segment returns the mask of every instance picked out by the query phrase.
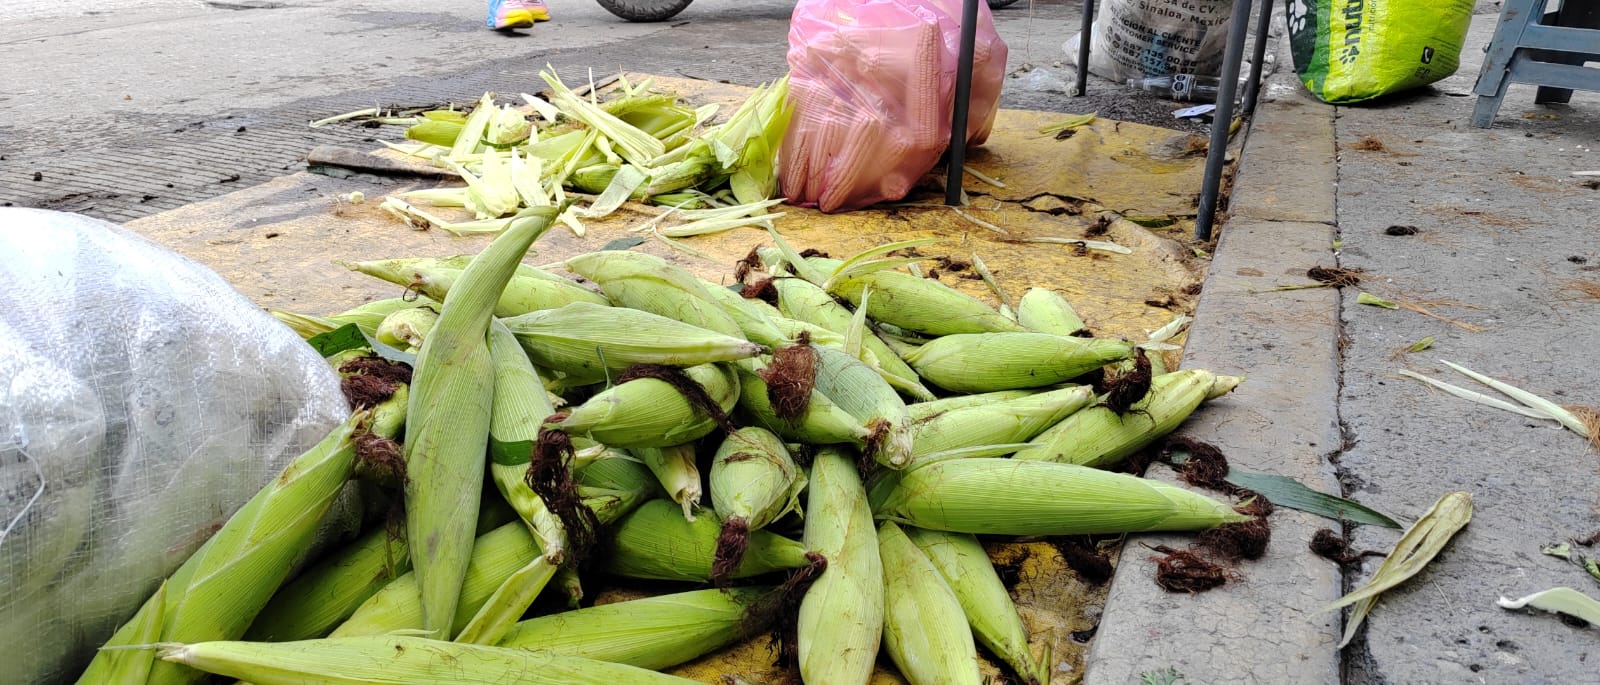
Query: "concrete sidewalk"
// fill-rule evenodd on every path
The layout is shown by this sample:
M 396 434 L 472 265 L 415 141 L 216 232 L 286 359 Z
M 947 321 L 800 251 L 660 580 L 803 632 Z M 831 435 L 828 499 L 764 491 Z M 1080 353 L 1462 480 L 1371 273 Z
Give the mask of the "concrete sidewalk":
M 1420 576 L 1384 595 L 1357 638 L 1342 654 L 1335 648 L 1342 628 L 1338 613 L 1317 613 L 1329 601 L 1364 582 L 1378 565 L 1377 559 L 1347 573 L 1306 550 L 1311 532 L 1332 522 L 1278 509 L 1268 555 L 1240 567 L 1244 582 L 1194 597 L 1169 595 L 1151 584 L 1153 565 L 1140 545 L 1185 544 L 1181 539 L 1147 535 L 1129 540 L 1087 668 L 1088 683 L 1136 683 L 1142 674 L 1173 668 L 1189 682 L 1334 683 L 1594 683 L 1594 635 L 1550 617 L 1501 610 L 1494 600 L 1566 585 L 1600 596 L 1600 586 L 1577 566 L 1539 553 L 1540 544 L 1585 537 L 1600 529 L 1595 497 L 1600 460 L 1581 438 L 1556 427 L 1450 397 L 1394 373 L 1405 368 L 1465 386 L 1473 382 L 1434 362 L 1443 357 L 1563 403 L 1600 404 L 1600 370 L 1583 362 L 1600 325 L 1600 300 L 1577 288 L 1600 281 L 1600 189 L 1572 172 L 1600 168 L 1600 93 L 1577 93 L 1570 106 L 1535 106 L 1532 86 L 1513 86 L 1493 129 L 1471 128 L 1471 91 L 1497 16 L 1475 16 L 1460 72 L 1428 89 L 1364 106 L 1334 107 L 1314 101 L 1289 74 L 1272 80 L 1246 143 L 1229 211 L 1186 353 L 1186 362 L 1251 376 L 1245 386 L 1186 425 L 1182 433 L 1219 444 L 1238 468 L 1294 476 L 1315 487 L 1329 487 L 1410 523 L 1447 491 L 1469 491 L 1477 504 L 1473 521 Z M 1308 265 L 1363 269 L 1361 288 L 1267 292 L 1276 285 L 1305 283 Z M 1400 532 L 1358 525 L 1349 531 L 1355 549 L 1389 549 Z M 1356 303 L 1359 289 L 1421 309 L 1390 310 Z M 1402 350 L 1429 336 L 1434 347 L 1411 355 Z

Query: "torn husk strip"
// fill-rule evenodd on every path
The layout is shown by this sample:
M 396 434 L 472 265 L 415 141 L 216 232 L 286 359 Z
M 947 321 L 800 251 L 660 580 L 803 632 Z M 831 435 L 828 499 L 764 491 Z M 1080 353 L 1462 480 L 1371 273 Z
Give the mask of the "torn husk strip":
M 1564 614 L 1578 618 L 1593 624 L 1600 624 L 1600 601 L 1572 588 L 1557 587 L 1513 600 L 1501 596 L 1497 603 L 1500 607 L 1511 610 L 1531 608 Z
M 1327 611 L 1354 604 L 1339 648 L 1348 644 L 1376 603 L 1380 594 L 1399 585 L 1419 573 L 1443 548 L 1455 533 L 1469 523 L 1472 513 L 1472 502 L 1470 494 L 1463 492 L 1452 492 L 1441 497 L 1432 508 L 1405 532 L 1382 564 L 1366 584 L 1323 609 Z
M 1590 407 L 1557 404 L 1530 392 L 1484 375 L 1448 361 L 1440 360 L 1443 364 L 1516 400 L 1525 406 L 1518 406 L 1505 401 L 1405 370 L 1399 371 L 1399 375 L 1421 381 L 1460 398 L 1533 418 L 1557 421 L 1568 429 L 1590 441 L 1595 447 L 1600 448 L 1600 413 Z
M 1104 251 L 1119 254 L 1132 254 L 1133 250 L 1129 248 L 1109 242 L 1079 239 L 1050 237 L 1039 237 L 1017 238 L 1016 242 L 1056 244 L 1082 246 L 1086 249 Z
M 1399 305 L 1392 301 L 1390 301 L 1366 292 L 1358 293 L 1357 302 L 1359 304 L 1374 306 L 1389 309 L 1398 309 Z

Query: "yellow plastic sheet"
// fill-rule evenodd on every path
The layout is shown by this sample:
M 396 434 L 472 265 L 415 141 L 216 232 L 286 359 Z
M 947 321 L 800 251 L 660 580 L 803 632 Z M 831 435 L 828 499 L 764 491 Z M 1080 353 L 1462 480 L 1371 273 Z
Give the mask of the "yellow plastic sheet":
M 923 191 L 900 205 L 833 215 L 788 206 L 776 226 L 797 249 L 812 247 L 840 256 L 891 241 L 937 236 L 942 242 L 919 249 L 922 254 L 967 262 L 977 253 L 1013 301 L 1029 287 L 1053 288 L 1066 296 L 1098 335 L 1138 339 L 1191 309 L 1204 268 L 1183 240 L 1190 230 L 1203 153 L 1182 133 L 1130 123 L 1100 119 L 1062 140 L 1037 132 L 1067 115 L 1003 110 L 988 144 L 971 154 L 970 167 L 1005 184 L 1002 188 L 967 175 L 965 186 L 972 203 L 959 211 L 940 205 L 942 179 L 931 174 Z M 327 315 L 379 298 L 400 296 L 403 289 L 347 270 L 338 263 L 387 258 L 477 253 L 491 236 L 456 237 L 441 231 L 414 231 L 376 208 L 383 195 L 434 184 L 357 177 L 344 180 L 303 173 L 133 222 L 129 227 L 211 267 L 260 306 Z M 995 561 L 1018 569 L 1013 594 L 1032 636 L 1035 654 L 1050 650 L 1058 684 L 1080 677 L 1085 640 L 1097 621 L 1106 588 L 1082 583 L 1047 542 L 990 544 Z M 764 230 L 736 229 L 721 234 L 681 239 L 682 250 L 652 238 L 633 248 L 666 257 L 715 283 L 732 283 L 732 264 L 754 247 L 771 244 Z M 630 204 L 604 220 L 591 220 L 582 239 L 557 226 L 537 243 L 529 264 L 550 264 L 624 238 L 649 235 L 632 231 L 664 210 Z M 765 637 L 675 669 L 678 674 L 711 683 L 733 674 L 754 683 L 778 682 Z M 740 102 L 749 89 L 700 81 L 656 78 L 656 87 L 678 91 L 695 104 Z M 940 279 L 998 306 L 1000 302 L 972 271 L 945 269 Z M 1109 241 L 1132 251 L 1123 255 L 1033 239 Z M 616 587 L 599 593 L 598 601 L 616 601 L 638 592 Z M 369 200 L 355 205 L 342 198 L 351 191 L 361 191 Z M 900 682 L 890 669 L 881 669 L 874 682 Z M 1130 216 L 1165 227 L 1149 229 L 1126 219 Z

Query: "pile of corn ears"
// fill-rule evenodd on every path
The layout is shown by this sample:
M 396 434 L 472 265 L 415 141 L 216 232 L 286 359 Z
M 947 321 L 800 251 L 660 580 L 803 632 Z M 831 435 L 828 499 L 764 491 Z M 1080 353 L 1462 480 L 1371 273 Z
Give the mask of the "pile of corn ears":
M 351 419 L 242 509 L 109 640 L 80 683 L 193 683 L 212 673 L 261 685 L 284 683 L 662 683 L 687 681 L 659 672 L 794 621 L 794 659 L 806 684 L 867 683 L 882 650 L 913 685 L 980 683 L 980 649 L 1025 683 L 1048 682 L 1054 662 L 1030 649 L 1028 630 L 978 538 L 1201 530 L 1248 520 L 1225 501 L 1107 469 L 1171 431 L 1203 402 L 1226 393 L 1243 380 L 1196 369 L 1172 370 L 1128 341 L 1090 337 L 1073 307 L 1053 291 L 1031 289 L 1003 312 L 937 281 L 913 276 L 891 244 L 844 260 L 800 255 L 778 236 L 740 291 L 708 282 L 660 257 L 624 250 L 594 252 L 563 261 L 564 274 L 521 264 L 531 245 L 557 221 L 557 206 L 535 205 L 476 256 L 379 260 L 349 265 L 413 293 L 330 316 L 276 314 L 330 357 L 357 408 Z M 367 533 L 291 574 L 333 499 L 352 479 L 399 502 L 404 514 L 376 515 Z M 597 576 L 650 581 L 662 595 L 577 609 L 584 585 Z M 489 117 L 482 136 L 516 146 L 516 128 Z M 1134 380 L 1100 394 L 1082 379 L 1097 372 Z M 648 159 L 636 152 L 617 139 L 606 145 L 626 164 Z
M 770 218 L 762 217 L 777 191 L 776 156 L 790 117 L 787 77 L 759 88 L 726 120 L 708 127 L 718 114 L 718 105 L 689 108 L 673 94 L 654 91 L 650 80 L 635 84 L 620 76 L 616 94 L 603 102 L 574 93 L 551 69 L 539 74 L 549 87 L 549 101 L 525 93 L 521 97 L 532 116 L 516 107 L 497 105 L 493 93 L 485 94 L 469 113 L 451 109 L 424 112 L 405 132 L 410 144 L 386 143 L 389 147 L 453 172 L 466 181 L 466 186 L 413 191 L 385 199 L 382 208 L 417 228 L 442 228 L 456 233 L 501 231 L 509 219 L 532 208 L 565 205 L 574 193 L 595 196 L 587 208 L 569 206 L 557 219 L 581 236 L 584 219 L 604 217 L 630 199 L 690 210 L 722 210 L 719 219 L 743 219 L 743 225 L 770 226 Z M 457 222 L 445 221 L 418 205 L 466 208 L 474 220 Z

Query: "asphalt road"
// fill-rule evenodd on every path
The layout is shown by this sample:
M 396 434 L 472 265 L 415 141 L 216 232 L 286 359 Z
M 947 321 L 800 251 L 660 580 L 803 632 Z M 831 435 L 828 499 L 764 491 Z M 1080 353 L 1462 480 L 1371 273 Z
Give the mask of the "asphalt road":
M 307 128 L 309 120 L 366 107 L 471 101 L 487 91 L 509 94 L 539 90 L 538 70 L 551 63 L 569 83 L 626 69 L 754 85 L 785 74 L 788 19 L 794 3 L 769 0 L 698 0 L 670 23 L 638 24 L 621 21 L 593 2 L 552 2 L 554 21 L 510 36 L 485 29 L 483 0 L 127 0 L 112 7 L 43 0 L 0 1 L 0 22 L 9 29 L 0 43 L 0 63 L 9 65 L 0 85 L 0 205 L 39 206 L 123 221 L 191 203 L 300 169 L 305 152 L 322 142 L 374 148 L 376 136 L 397 134 L 349 127 Z M 1079 15 L 1076 1 L 1022 3 L 997 13 L 997 24 L 1011 47 L 1010 67 L 1034 64 L 1069 78 L 1060 44 L 1075 31 Z M 1129 95 L 1119 86 L 1095 79 L 1086 98 L 1028 90 L 1020 79 L 1007 85 L 1004 106 L 1063 111 L 1097 111 L 1101 116 L 1196 128 L 1170 118 L 1178 103 Z

